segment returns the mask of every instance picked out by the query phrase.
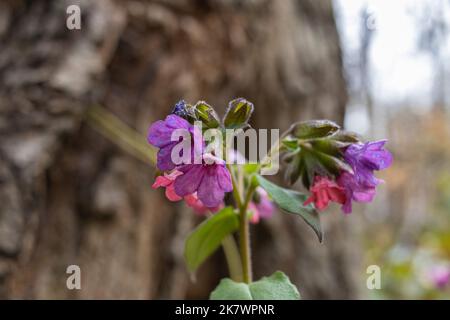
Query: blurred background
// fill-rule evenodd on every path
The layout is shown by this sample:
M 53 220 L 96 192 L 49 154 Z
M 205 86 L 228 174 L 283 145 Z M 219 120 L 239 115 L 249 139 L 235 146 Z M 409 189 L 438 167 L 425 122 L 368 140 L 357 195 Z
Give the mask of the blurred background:
M 145 143 L 146 130 L 153 121 L 166 117 L 177 100 L 205 100 L 223 113 L 228 101 L 241 95 L 256 104 L 252 127 L 286 129 L 292 122 L 308 119 L 329 118 L 369 139 L 389 138 L 387 147 L 394 155 L 394 165 L 379 176 L 385 180 L 371 206 L 356 206 L 351 216 L 342 215 L 338 207 L 322 214 L 325 242 L 319 245 L 312 231 L 299 219 L 281 213 L 251 228 L 255 279 L 282 269 L 299 288 L 304 299 L 450 299 L 450 75 L 449 56 L 450 1 L 378 0 L 221 0 L 45 1 L 6 0 L 0 3 L 0 297 L 35 299 L 164 299 L 205 298 L 227 272 L 221 249 L 193 276 L 189 275 L 183 262 L 183 241 L 200 219 L 182 204 L 168 204 L 161 192 L 150 189 L 155 173 L 152 150 Z M 74 4 L 81 8 L 81 30 L 66 28 L 67 6 Z M 78 265 L 81 269 L 81 290 L 67 290 L 67 266 Z M 381 268 L 381 289 L 367 289 L 367 268 L 374 264 Z

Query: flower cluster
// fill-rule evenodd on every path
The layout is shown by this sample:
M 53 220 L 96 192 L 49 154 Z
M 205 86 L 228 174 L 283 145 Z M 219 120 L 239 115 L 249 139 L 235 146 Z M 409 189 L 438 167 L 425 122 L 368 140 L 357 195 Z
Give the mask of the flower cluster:
M 207 153 L 203 153 L 204 145 L 201 135 L 190 122 L 176 114 L 169 114 L 164 121 L 160 120 L 156 122 L 149 128 L 148 137 L 148 142 L 159 149 L 157 156 L 157 168 L 165 173 L 157 178 L 152 188 L 166 187 L 166 196 L 171 201 L 177 201 L 184 199 L 189 206 L 195 209 L 196 212 L 202 214 L 209 210 L 214 212 L 223 206 L 224 193 L 232 191 L 232 186 L 230 174 L 225 165 L 223 160 L 216 158 L 212 155 Z M 172 134 L 179 129 L 183 129 L 190 134 L 193 147 L 193 152 L 188 163 L 175 164 L 172 158 L 172 154 L 176 145 L 181 141 L 182 137 L 176 141 L 172 141 Z M 183 111 L 184 102 L 180 101 L 175 107 L 174 112 L 179 113 Z M 198 153 L 201 159 L 201 163 L 195 164 L 193 159 Z M 196 137 L 203 142 L 198 146 L 194 144 Z
M 305 121 L 294 124 L 279 138 L 278 130 L 270 134 L 276 141 L 265 155 L 267 132 L 260 137 L 248 123 L 254 109 L 252 103 L 240 97 L 230 102 L 224 117 L 220 119 L 214 109 L 202 100 L 191 106 L 183 100 L 176 104 L 171 114 L 163 120 L 156 121 L 149 129 L 147 141 L 158 149 L 157 166 L 161 173 L 153 183 L 152 188 L 165 188 L 166 197 L 171 201 L 183 201 L 198 214 L 203 215 L 214 211 L 187 237 L 184 254 L 189 270 L 194 272 L 219 246 L 223 247 L 232 280 L 220 284 L 211 294 L 213 300 L 237 296 L 232 282 L 252 283 L 250 248 L 249 223 L 257 223 L 261 220 L 272 216 L 276 204 L 282 211 L 299 216 L 314 230 L 319 240 L 324 239 L 317 210 L 325 210 L 331 201 L 341 204 L 344 213 L 352 212 L 352 202 L 370 202 L 375 195 L 377 186 L 383 181 L 375 177 L 374 172 L 389 167 L 393 157 L 384 147 L 386 140 L 364 143 L 354 134 L 343 131 L 333 122 L 326 120 Z M 264 283 L 264 292 L 258 293 L 261 299 L 277 297 L 284 299 L 299 299 L 299 293 L 284 274 L 277 272 L 272 276 L 258 281 Z M 287 165 L 286 178 L 292 185 L 301 178 L 302 183 L 310 192 L 310 196 L 279 186 L 262 176 L 279 172 L 279 155 L 283 155 Z M 450 279 L 448 270 L 437 270 L 433 275 L 436 285 L 443 288 Z M 239 253 L 232 234 L 239 230 Z M 221 159 L 223 154 L 228 163 Z M 233 144 L 236 139 L 237 149 Z
M 163 120 L 156 121 L 149 129 L 148 142 L 159 149 L 157 157 L 157 166 L 164 174 L 156 178 L 153 188 L 166 187 L 166 197 L 171 201 L 183 200 L 198 213 L 203 214 L 209 211 L 214 212 L 223 207 L 226 193 L 233 191 L 233 185 L 229 168 L 220 156 L 224 151 L 234 159 L 245 158 L 232 148 L 223 145 L 223 134 L 230 129 L 249 129 L 248 121 L 253 111 L 253 105 L 243 98 L 231 101 L 223 121 L 219 119 L 215 110 L 202 100 L 191 106 L 182 100 L 176 104 L 171 114 Z M 287 165 L 287 180 L 293 184 L 301 177 L 302 184 L 311 192 L 302 205 L 307 206 L 313 203 L 316 210 L 325 210 L 331 201 L 342 205 L 342 210 L 345 214 L 352 212 L 352 202 L 371 202 L 376 194 L 376 187 L 383 181 L 375 177 L 374 172 L 389 167 L 392 161 L 392 154 L 384 148 L 387 140 L 382 140 L 364 143 L 354 134 L 341 130 L 335 123 L 325 120 L 302 121 L 293 125 L 282 139 L 278 151 L 285 152 Z M 260 218 L 271 217 L 273 205 L 265 189 L 259 187 L 247 204 L 251 222 L 258 222 Z M 218 148 L 211 150 L 212 142 L 206 142 L 207 130 L 217 130 L 222 138 Z M 265 163 L 258 165 L 254 174 L 261 174 Z M 250 176 L 245 176 L 241 182 L 245 180 L 241 188 L 249 185 Z M 189 148 L 178 148 L 181 143 Z M 195 124 L 201 123 L 200 128 Z
M 343 159 L 349 166 L 351 170 L 341 170 L 338 175 L 335 181 L 326 176 L 316 175 L 313 184 L 310 189 L 311 194 L 304 204 L 314 203 L 317 210 L 323 210 L 327 208 L 330 201 L 342 204 L 342 211 L 347 214 L 352 212 L 352 201 L 361 202 L 371 202 L 376 194 L 376 186 L 383 181 L 374 176 L 374 171 L 384 169 L 390 166 L 392 159 L 391 153 L 383 148 L 387 140 L 380 140 L 380 141 L 361 143 L 354 143 L 345 147 L 343 153 Z

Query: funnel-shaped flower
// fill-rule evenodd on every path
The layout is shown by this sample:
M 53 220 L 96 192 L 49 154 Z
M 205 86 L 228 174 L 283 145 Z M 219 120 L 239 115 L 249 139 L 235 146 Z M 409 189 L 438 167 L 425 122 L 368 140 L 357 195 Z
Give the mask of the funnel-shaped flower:
M 345 188 L 346 200 L 342 208 L 344 213 L 351 213 L 352 209 L 352 201 L 363 202 L 371 202 L 376 194 L 375 187 L 383 181 L 374 176 L 374 171 L 384 169 L 390 166 L 392 162 L 392 154 L 383 148 L 387 140 L 381 140 L 372 142 L 352 144 L 346 148 L 344 158 L 353 170 L 353 174 L 348 172 L 342 172 L 337 181 L 338 185 Z
M 198 133 L 194 126 L 184 119 L 174 114 L 172 114 L 167 116 L 165 120 L 160 120 L 153 123 L 149 130 L 147 139 L 150 144 L 160 149 L 157 156 L 157 168 L 163 171 L 173 170 L 177 166 L 172 160 L 172 149 L 184 138 L 180 136 L 178 141 L 172 141 L 172 135 L 174 131 L 180 129 L 185 130 L 193 137 L 198 137 L 191 139 L 193 146 L 198 149 L 201 149 L 202 143 L 198 146 L 194 145 L 195 140 L 201 141 L 201 133 Z M 194 147 L 190 151 L 193 154 Z
M 171 201 L 178 201 L 182 199 L 183 198 L 179 196 L 175 193 L 174 186 L 174 182 L 178 176 L 182 175 L 182 172 L 175 170 L 169 174 L 165 173 L 163 174 L 165 175 L 158 176 L 152 186 L 153 189 L 156 189 L 160 187 L 165 187 L 165 193 L 167 198 Z
M 200 215 L 204 215 L 209 212 L 216 212 L 224 207 L 223 202 L 219 205 L 215 207 L 206 207 L 203 203 L 198 197 L 196 193 L 183 197 L 187 205 L 193 209 L 196 214 Z
M 374 176 L 373 171 L 376 170 L 381 170 L 390 166 L 392 162 L 392 155 L 388 150 L 382 149 L 387 141 L 388 140 L 378 140 L 380 141 L 369 142 L 362 144 L 352 144 L 347 147 L 345 151 L 344 158 L 348 164 L 352 167 L 357 183 L 362 185 L 375 187 L 377 185 L 382 181 Z
M 323 210 L 327 208 L 330 201 L 336 202 L 342 204 L 346 201 L 346 197 L 344 188 L 340 187 L 337 183 L 325 177 L 320 176 L 316 176 L 313 184 L 310 190 L 311 194 L 308 199 L 304 203 L 305 206 L 313 202 L 317 210 Z
M 182 197 L 197 192 L 198 197 L 206 207 L 210 208 L 219 206 L 223 201 L 225 193 L 233 190 L 230 173 L 225 166 L 224 161 L 209 154 L 203 154 L 203 164 L 190 164 L 181 166 L 177 169 L 184 173 L 184 174 L 176 179 L 174 186 L 176 194 Z
M 275 209 L 275 205 L 270 199 L 266 191 L 262 187 L 257 187 L 255 194 L 255 199 L 249 203 L 249 211 L 253 212 L 249 222 L 258 223 L 261 218 L 265 219 L 271 217 Z

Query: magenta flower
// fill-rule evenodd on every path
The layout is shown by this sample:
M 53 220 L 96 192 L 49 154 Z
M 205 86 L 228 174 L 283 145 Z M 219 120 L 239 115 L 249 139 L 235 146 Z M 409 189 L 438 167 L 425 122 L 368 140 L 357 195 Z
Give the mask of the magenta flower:
M 353 174 L 345 171 L 341 173 L 337 180 L 338 185 L 344 188 L 346 196 L 346 200 L 342 207 L 343 213 L 351 213 L 352 209 L 352 200 L 358 202 L 371 202 L 376 194 L 375 187 L 383 181 L 374 176 L 374 171 L 384 169 L 390 166 L 392 162 L 392 157 L 391 153 L 383 148 L 387 140 L 381 140 L 379 141 L 369 142 L 362 144 L 352 144 L 346 148 L 344 158 L 353 170 Z
M 375 186 L 369 186 L 359 183 L 355 175 L 349 173 L 345 171 L 337 178 L 337 184 L 343 188 L 345 193 L 345 202 L 343 203 L 342 210 L 344 213 L 348 214 L 352 212 L 352 200 L 358 202 L 363 202 L 367 203 L 372 201 L 376 193 Z
M 440 265 L 432 268 L 430 272 L 430 277 L 433 283 L 437 288 L 442 289 L 449 283 L 450 283 L 450 268 L 446 266 Z
M 216 212 L 223 208 L 224 206 L 223 201 L 219 206 L 213 207 L 206 207 L 203 203 L 198 197 L 196 193 L 195 193 L 184 197 L 185 203 L 194 210 L 195 213 L 199 215 L 205 215 L 209 212 Z
M 160 120 L 153 123 L 149 129 L 147 140 L 151 144 L 159 149 L 157 156 L 157 167 L 162 171 L 166 171 L 174 169 L 176 165 L 172 160 L 171 153 L 172 155 L 172 149 L 184 138 L 180 137 L 178 141 L 172 141 L 171 138 L 174 131 L 178 129 L 183 129 L 188 131 L 191 135 L 191 137 L 200 136 L 194 126 L 184 119 L 176 115 L 172 114 L 167 116 L 165 120 Z M 196 139 L 192 138 L 193 146 Z M 201 141 L 200 137 L 197 141 Z M 194 148 L 192 148 L 193 153 Z
M 169 174 L 164 172 L 164 175 L 158 176 L 152 186 L 153 189 L 156 189 L 160 187 L 164 187 L 166 197 L 169 201 L 176 202 L 184 199 L 185 203 L 194 210 L 194 212 L 200 215 L 204 215 L 209 212 L 215 212 L 224 207 L 223 202 L 218 206 L 209 208 L 205 206 L 199 198 L 198 198 L 196 193 L 190 194 L 183 197 L 177 195 L 174 189 L 174 184 L 177 178 L 184 174 L 176 169 Z
M 250 222 L 254 223 L 258 223 L 261 218 L 266 219 L 271 217 L 275 209 L 275 205 L 270 199 L 266 191 L 263 188 L 259 187 L 256 190 L 257 199 L 249 203 L 249 211 L 253 212 L 250 218 Z
M 226 192 L 229 192 L 233 190 L 230 173 L 225 166 L 224 161 L 209 154 L 203 154 L 203 164 L 190 164 L 181 166 L 177 169 L 184 173 L 176 179 L 174 186 L 176 194 L 182 197 L 197 192 L 198 197 L 206 207 L 210 208 L 219 206 L 223 201 Z

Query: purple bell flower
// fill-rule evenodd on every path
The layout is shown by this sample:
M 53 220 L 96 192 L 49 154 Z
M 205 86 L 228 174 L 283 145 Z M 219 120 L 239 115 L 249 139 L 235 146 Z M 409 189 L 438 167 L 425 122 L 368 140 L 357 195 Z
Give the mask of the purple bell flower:
M 203 164 L 190 164 L 181 166 L 177 169 L 184 173 L 176 179 L 174 183 L 175 193 L 182 197 L 197 192 L 197 195 L 204 205 L 209 208 L 218 206 L 222 204 L 226 192 L 231 192 L 233 189 L 230 174 L 225 165 L 224 161 L 209 154 L 203 154 Z
M 375 177 L 373 172 L 376 170 L 381 170 L 390 166 L 393 158 L 391 153 L 383 148 L 387 140 L 378 140 L 380 141 L 369 142 L 362 144 L 352 144 L 346 148 L 344 156 L 345 161 L 350 165 L 353 170 L 353 174 L 348 172 L 342 172 L 336 182 L 345 189 L 346 196 L 346 200 L 342 207 L 343 213 L 349 213 L 353 210 L 351 201 L 364 202 L 371 202 L 376 194 L 375 187 L 383 181 Z
M 189 131 L 192 137 L 195 135 L 202 135 L 197 133 L 193 125 L 184 119 L 174 114 L 172 114 L 167 116 L 165 120 L 160 120 L 153 123 L 149 129 L 147 138 L 148 142 L 159 149 L 157 156 L 157 166 L 160 171 L 168 171 L 173 169 L 177 166 L 172 160 L 171 153 L 172 155 L 172 149 L 182 140 L 182 136 L 178 141 L 172 141 L 171 138 L 173 132 L 178 129 L 184 129 Z M 192 139 L 193 143 L 196 139 Z

